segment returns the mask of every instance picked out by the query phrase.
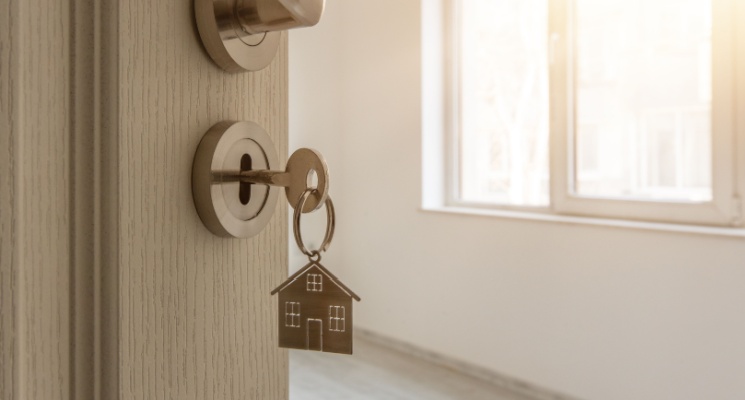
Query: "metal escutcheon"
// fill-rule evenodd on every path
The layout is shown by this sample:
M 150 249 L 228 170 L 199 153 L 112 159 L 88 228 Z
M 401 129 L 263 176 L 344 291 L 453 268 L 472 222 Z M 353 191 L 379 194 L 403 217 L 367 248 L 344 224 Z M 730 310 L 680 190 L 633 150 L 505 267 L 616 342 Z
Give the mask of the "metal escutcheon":
M 267 225 L 275 210 L 278 194 L 277 187 L 284 187 L 287 199 L 293 207 L 307 189 L 315 189 L 302 208 L 304 213 L 318 209 L 325 202 L 328 195 L 328 168 L 321 154 L 311 149 L 299 149 L 290 156 L 285 171 L 279 171 L 279 162 L 271 139 L 264 129 L 256 123 L 225 121 L 213 126 L 205 135 L 197 148 L 192 169 L 192 192 L 196 208 L 200 218 L 208 229 L 218 236 L 244 238 L 256 235 Z M 317 185 L 310 185 L 311 175 L 317 176 Z M 242 168 L 247 157 L 250 162 L 250 169 Z

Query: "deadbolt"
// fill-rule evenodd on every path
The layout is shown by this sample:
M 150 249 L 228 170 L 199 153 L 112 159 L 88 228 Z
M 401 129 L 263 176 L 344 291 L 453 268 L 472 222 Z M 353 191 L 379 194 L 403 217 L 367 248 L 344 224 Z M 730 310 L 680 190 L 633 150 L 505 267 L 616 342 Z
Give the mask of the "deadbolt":
M 318 23 L 323 12 L 325 0 L 195 0 L 195 13 L 199 32 L 205 47 L 211 57 L 220 67 L 229 72 L 256 71 L 266 67 L 273 59 L 279 45 L 280 31 L 295 28 L 312 26 Z
M 256 235 L 266 226 L 273 214 L 278 196 L 278 187 L 284 187 L 287 199 L 293 207 L 307 189 L 314 189 L 311 196 L 304 204 L 302 212 L 307 213 L 323 205 L 328 195 L 328 169 L 325 161 L 318 151 L 305 148 L 295 151 L 288 160 L 284 171 L 279 170 L 279 163 L 270 136 L 257 123 L 224 121 L 213 126 L 205 135 L 197 148 L 192 169 L 192 191 L 197 212 L 207 228 L 217 236 L 245 238 Z M 309 176 L 317 176 L 317 183 L 313 186 L 309 181 Z

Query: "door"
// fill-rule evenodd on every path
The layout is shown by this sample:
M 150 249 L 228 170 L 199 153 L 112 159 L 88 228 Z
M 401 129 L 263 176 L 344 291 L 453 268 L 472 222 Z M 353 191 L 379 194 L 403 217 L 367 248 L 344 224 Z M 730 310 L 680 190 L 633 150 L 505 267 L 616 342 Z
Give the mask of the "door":
M 312 319 L 308 318 L 306 326 L 307 331 L 306 342 L 306 349 L 309 350 L 319 351 L 323 351 L 323 334 L 322 319 Z
M 229 74 L 216 67 L 202 47 L 194 22 L 192 0 L 6 0 L 0 13 L 0 399 L 282 399 L 288 397 L 288 352 L 277 347 L 276 307 L 269 292 L 286 278 L 287 205 L 281 201 L 268 227 L 252 239 L 227 239 L 215 237 L 201 224 L 192 203 L 190 183 L 192 156 L 204 132 L 221 120 L 247 120 L 261 124 L 272 137 L 282 166 L 287 155 L 287 58 L 286 33 L 274 62 L 261 72 Z

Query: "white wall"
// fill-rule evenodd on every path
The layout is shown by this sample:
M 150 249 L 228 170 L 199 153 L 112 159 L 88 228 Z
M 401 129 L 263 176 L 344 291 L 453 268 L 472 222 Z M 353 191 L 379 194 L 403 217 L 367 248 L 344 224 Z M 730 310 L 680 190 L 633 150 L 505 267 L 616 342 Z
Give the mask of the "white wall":
M 655 400 L 744 399 L 745 387 L 745 241 L 741 239 L 617 228 L 421 212 L 420 8 L 417 0 L 328 0 L 326 14 L 318 27 L 292 32 L 290 42 L 290 124 L 291 148 L 307 144 L 322 150 L 329 160 L 339 220 L 338 239 L 331 248 L 328 266 L 363 298 L 354 310 L 358 326 L 557 391 L 588 400 Z
M 291 113 L 289 124 L 289 146 L 290 152 L 302 147 L 308 147 L 320 151 L 326 159 L 330 169 L 330 194 L 335 205 L 341 202 L 344 194 L 341 188 L 344 159 L 342 155 L 342 122 L 340 115 L 344 100 L 340 75 L 342 58 L 342 41 L 338 33 L 342 31 L 342 10 L 335 1 L 326 7 L 323 19 L 314 28 L 290 31 L 289 70 L 290 91 L 289 106 Z M 318 212 L 302 215 L 303 237 L 308 248 L 317 249 L 322 239 L 325 228 L 325 207 Z M 347 233 L 337 229 L 328 252 L 323 254 L 322 263 L 335 271 L 341 258 L 342 241 Z M 292 215 L 290 215 L 290 229 L 289 266 L 291 274 L 309 261 L 298 249 L 292 236 Z

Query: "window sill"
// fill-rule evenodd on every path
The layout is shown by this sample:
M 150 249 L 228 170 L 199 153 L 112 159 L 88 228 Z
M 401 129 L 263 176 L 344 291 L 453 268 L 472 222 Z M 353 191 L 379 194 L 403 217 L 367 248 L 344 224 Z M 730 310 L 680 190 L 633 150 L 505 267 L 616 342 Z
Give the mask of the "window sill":
M 531 221 L 576 225 L 595 226 L 626 229 L 664 232 L 738 238 L 745 238 L 745 229 L 741 228 L 716 227 L 692 225 L 650 222 L 599 218 L 553 214 L 538 212 L 472 208 L 452 206 L 441 206 L 437 207 L 422 207 L 421 211 L 434 213 L 490 217 Z

